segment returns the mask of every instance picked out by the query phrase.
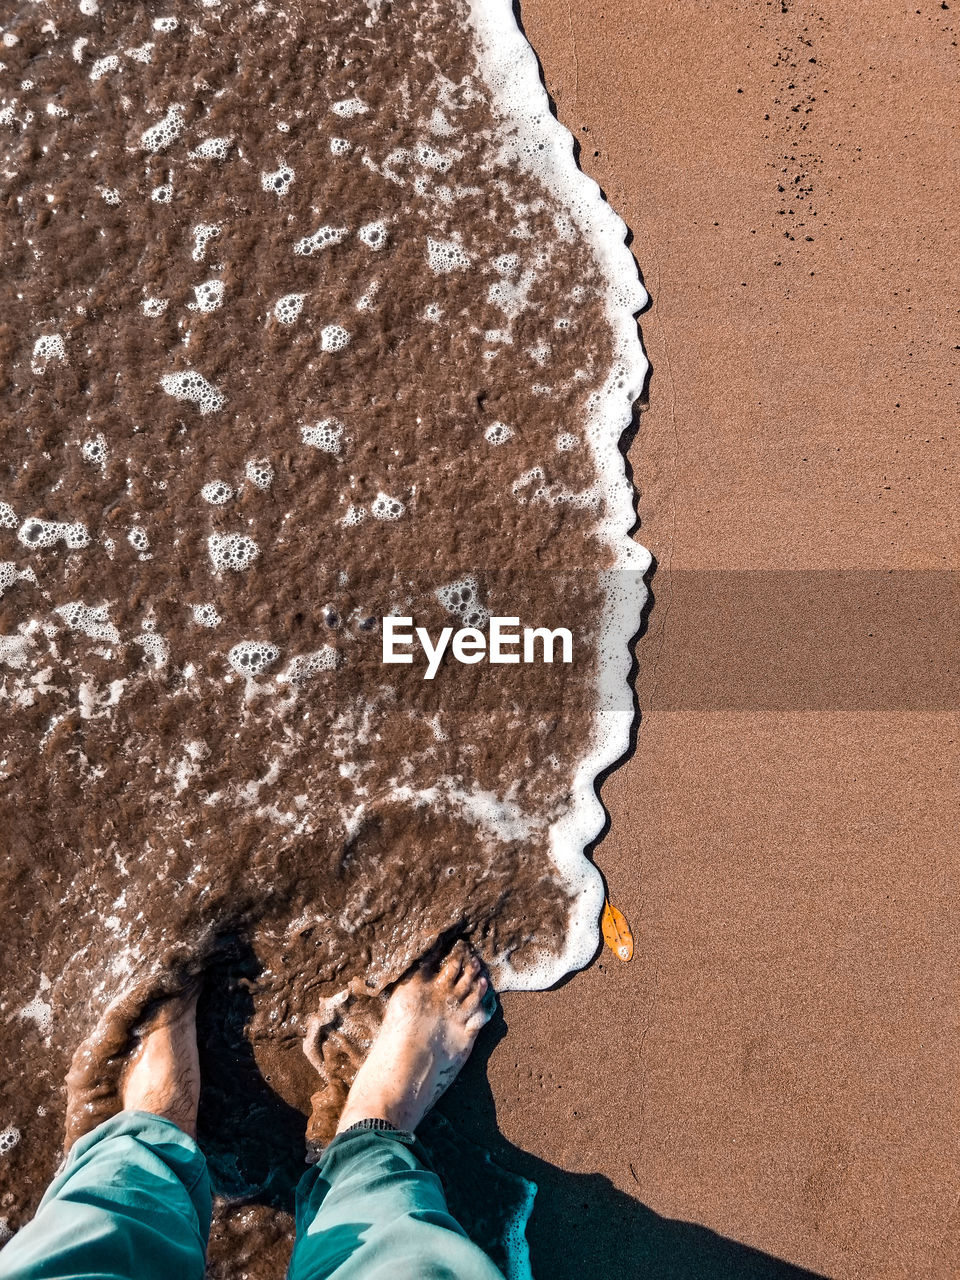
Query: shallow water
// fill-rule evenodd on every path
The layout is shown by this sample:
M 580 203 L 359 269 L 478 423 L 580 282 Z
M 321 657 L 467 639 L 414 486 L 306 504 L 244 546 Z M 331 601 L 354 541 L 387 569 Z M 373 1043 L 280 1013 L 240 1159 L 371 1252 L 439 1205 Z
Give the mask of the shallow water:
M 24 4 L 3 27 L 0 115 L 4 268 L 0 294 L 0 683 L 7 903 L 2 1041 L 3 1212 L 14 1230 L 32 1208 L 57 1160 L 65 1063 L 111 997 L 164 962 L 216 959 L 249 996 L 244 1032 L 254 1061 L 289 1105 L 306 1108 L 319 1072 L 328 1089 L 318 1124 L 327 1127 L 380 1014 L 379 992 L 441 937 L 468 934 L 505 986 L 545 986 L 592 954 L 602 888 L 582 850 L 602 821 L 592 779 L 624 749 L 632 711 L 626 677 L 647 555 L 627 538 L 633 511 L 617 443 L 644 372 L 632 314 L 644 300 L 617 221 L 573 165 L 569 138 L 552 119 L 507 3 L 359 3 L 115 5 Z M 548 668 L 445 665 L 437 681 L 381 662 L 381 618 L 406 613 L 432 631 L 501 613 L 538 626 L 575 626 L 576 661 Z M 300 1050 L 310 1017 L 322 1006 L 329 1020 L 310 1037 L 312 1068 Z

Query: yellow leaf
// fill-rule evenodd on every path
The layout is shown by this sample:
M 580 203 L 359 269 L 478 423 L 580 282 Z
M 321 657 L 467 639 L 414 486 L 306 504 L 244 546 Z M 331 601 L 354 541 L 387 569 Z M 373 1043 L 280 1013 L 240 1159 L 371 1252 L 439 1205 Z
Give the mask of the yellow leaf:
M 621 961 L 629 961 L 633 955 L 634 946 L 632 933 L 629 925 L 622 912 L 606 899 L 602 919 L 602 932 L 605 943 Z

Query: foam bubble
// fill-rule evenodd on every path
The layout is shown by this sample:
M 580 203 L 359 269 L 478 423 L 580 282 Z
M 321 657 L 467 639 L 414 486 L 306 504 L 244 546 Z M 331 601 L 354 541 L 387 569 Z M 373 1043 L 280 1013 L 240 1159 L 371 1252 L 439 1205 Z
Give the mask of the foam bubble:
M 84 460 L 93 465 L 99 466 L 102 470 L 106 470 L 107 452 L 107 446 L 105 436 L 99 432 L 97 436 L 89 438 L 81 444 L 81 455 Z
M 515 283 L 506 278 L 490 284 L 488 291 L 488 300 L 512 318 L 516 316 L 526 307 L 530 291 L 536 277 L 532 270 L 526 270 Z
M 296 684 L 303 684 L 312 676 L 318 672 L 335 670 L 338 664 L 339 656 L 337 651 L 334 647 L 327 645 L 316 651 L 294 658 L 288 667 L 277 679 Z
M 178 373 L 162 376 L 160 385 L 165 392 L 175 398 L 196 404 L 201 414 L 220 409 L 225 402 L 224 396 L 198 372 L 191 370 L 186 370 Z
M 334 137 L 330 139 L 330 150 L 333 155 L 346 155 L 351 149 L 351 145 L 348 140 L 341 137 Z
M 123 679 L 111 681 L 108 686 L 99 686 L 96 681 L 81 682 L 78 687 L 78 704 L 81 717 L 88 720 L 97 718 L 108 713 L 110 708 L 117 705 L 127 682 Z M 41 989 L 44 989 L 44 979 L 41 975 Z
M 484 626 L 489 616 L 488 611 L 481 602 L 479 587 L 475 578 L 469 575 L 436 590 L 435 597 L 448 613 L 458 618 L 467 626 L 479 628 Z
M 259 675 L 279 657 L 280 653 L 278 646 L 268 642 L 247 640 L 234 645 L 227 655 L 227 660 L 236 672 L 242 675 L 253 677 Z
M 18 521 L 13 507 L 8 502 L 0 502 L 0 527 L 5 528 L 16 528 Z
M 81 522 L 67 522 L 47 521 L 31 516 L 21 526 L 18 532 L 18 539 L 22 545 L 32 549 L 54 547 L 60 540 L 71 550 L 82 549 L 90 544 L 90 537 L 86 527 Z
M 53 609 L 70 630 L 77 631 L 91 639 L 114 644 L 119 643 L 120 639 L 119 631 L 109 618 L 109 605 L 105 603 L 95 606 L 87 606 L 78 600 Z
M 270 487 L 274 478 L 274 471 L 269 459 L 252 459 L 247 462 L 245 468 L 245 477 L 259 489 L 264 490 Z
M 197 147 L 188 154 L 190 159 L 213 159 L 222 161 L 227 158 L 232 141 L 232 137 L 214 137 L 206 139 Z
M 199 224 L 193 228 L 194 247 L 191 255 L 194 261 L 202 261 L 205 256 L 209 241 L 220 236 L 221 228 L 219 224 Z
M 351 335 L 341 326 L 333 324 L 324 327 L 321 331 L 321 349 L 325 352 L 336 352 L 345 348 L 351 340 Z
M 201 496 L 208 502 L 215 505 L 221 505 L 229 501 L 234 495 L 233 487 L 218 479 L 204 485 L 201 490 Z
M 437 303 L 428 303 L 424 310 L 424 319 L 430 322 L 435 323 L 439 321 L 442 317 L 443 312 Z
M 90 73 L 90 79 L 94 81 L 99 80 L 104 75 L 111 71 L 116 70 L 119 66 L 119 58 L 115 55 L 108 55 L 99 59 L 94 63 Z
M 417 789 L 404 785 L 396 785 L 392 791 L 393 798 L 402 802 L 435 806 L 440 802 L 449 807 L 461 817 L 486 830 L 497 839 L 505 843 L 527 840 L 537 830 L 538 818 L 525 813 L 512 799 L 499 796 L 495 792 L 475 786 L 464 786 L 460 779 L 441 777 L 433 786 Z
M 252 564 L 259 554 L 259 548 L 252 538 L 244 534 L 231 534 L 227 535 L 213 534 L 208 538 L 208 548 L 211 561 L 215 570 L 230 569 L 236 571 L 244 570 Z
M 376 518 L 382 520 L 397 520 L 404 514 L 405 506 L 400 500 L 380 491 L 370 508 L 372 515 Z
M 12 586 L 18 581 L 25 580 L 37 584 L 37 579 L 34 570 L 29 567 L 23 570 L 18 570 L 16 564 L 11 561 L 2 561 L 0 565 L 0 598 Z
M 331 110 L 338 116 L 342 118 L 351 118 L 367 112 L 368 108 L 358 97 L 354 96 L 331 104 Z
M 151 199 L 155 202 L 162 204 L 168 204 L 172 201 L 173 193 L 173 189 L 172 184 L 168 183 L 154 187 L 151 193 Z
M 0 662 L 15 669 L 21 669 L 27 665 L 29 660 L 29 650 L 33 643 L 29 636 L 20 634 L 0 636 Z
M 300 239 L 294 246 L 294 253 L 300 256 L 311 256 L 320 249 L 342 242 L 348 233 L 348 229 L 344 227 L 336 227 L 324 225 L 320 227 L 311 236 Z
M 579 437 L 571 433 L 560 433 L 556 439 L 556 448 L 558 452 L 568 452 L 577 448 L 579 444 Z
M 364 293 L 355 304 L 356 311 L 364 311 L 372 309 L 381 286 L 379 280 L 373 280 Z
M 462 157 L 462 152 L 452 149 L 442 152 L 427 143 L 420 143 L 415 150 L 415 157 L 418 163 L 437 172 L 445 173 L 450 169 L 454 159 Z
M 222 306 L 225 287 L 223 281 L 216 279 L 212 279 L 194 286 L 195 302 L 188 304 L 188 309 L 208 313 L 216 310 Z
M 162 33 L 170 33 L 177 29 L 179 22 L 178 18 L 174 16 L 167 16 L 154 19 L 153 24 L 153 29 Z
M 387 231 L 385 223 L 381 220 L 377 220 L 361 227 L 357 234 L 360 240 L 370 248 L 376 250 L 384 248 L 387 242 Z
M 274 305 L 274 316 L 280 324 L 288 325 L 294 323 L 301 313 L 306 294 L 300 293 L 292 293 L 283 296 Z
M 66 352 L 63 338 L 59 333 L 40 336 L 34 344 L 31 368 L 35 374 L 42 374 L 46 369 L 48 363 L 54 361 L 61 363 L 67 362 Z
M 136 550 L 141 553 L 147 552 L 150 546 L 149 537 L 146 531 L 140 526 L 134 526 L 128 531 L 127 538 L 130 545 Z
M 519 476 L 512 484 L 512 492 L 524 501 L 535 501 L 539 498 L 547 495 L 547 490 L 543 468 L 539 466 L 535 466 Z
M 4 1155 L 17 1146 L 21 1138 L 21 1133 L 15 1126 L 9 1126 L 0 1132 L 0 1155 Z
M 142 310 L 145 316 L 152 318 L 156 318 L 162 316 L 166 310 L 169 304 L 169 299 L 157 297 L 148 297 L 141 302 Z
M 49 989 L 50 985 L 49 980 L 42 980 L 40 990 L 19 1012 L 19 1017 L 24 1020 L 33 1021 L 42 1035 L 49 1035 L 53 1027 L 53 1014 L 52 1005 L 43 999 L 43 992 Z
M 264 191 L 272 191 L 278 196 L 285 195 L 294 181 L 295 174 L 293 168 L 281 162 L 277 170 L 270 172 L 262 172 L 261 177 L 261 185 Z
M 347 510 L 341 521 L 343 525 L 348 527 L 357 525 L 363 522 L 366 517 L 366 510 L 361 506 L 351 504 Z
M 514 436 L 514 431 L 512 427 L 500 421 L 495 421 L 488 426 L 484 433 L 485 439 L 494 446 L 502 444 Z
M 344 428 L 343 424 L 339 420 L 332 418 L 328 418 L 321 421 L 312 426 L 305 426 L 301 428 L 301 436 L 304 443 L 328 453 L 336 454 L 340 452 Z
M 142 646 L 146 657 L 151 658 L 156 668 L 164 667 L 169 659 L 169 645 L 165 639 L 153 632 L 146 631 L 134 637 L 134 642 Z
M 428 125 L 431 132 L 439 136 L 450 136 L 455 133 L 455 130 L 443 113 L 440 107 L 436 107 L 431 116 Z
M 212 628 L 218 626 L 222 620 L 222 617 L 213 605 L 209 603 L 192 606 L 192 614 L 195 624 L 208 628 Z
M 155 46 L 153 42 L 146 42 L 142 45 L 137 47 L 129 48 L 124 51 L 125 55 L 138 62 L 145 64 L 150 64 L 152 57 L 152 51 Z
M 146 150 L 154 153 L 165 149 L 179 136 L 185 125 L 183 109 L 179 104 L 174 104 L 169 107 L 165 116 L 142 133 L 140 140 L 141 146 Z
M 427 237 L 427 257 L 430 268 L 437 274 L 447 273 L 451 271 L 465 269 L 471 265 L 471 260 L 460 244 L 456 240 L 443 241 Z

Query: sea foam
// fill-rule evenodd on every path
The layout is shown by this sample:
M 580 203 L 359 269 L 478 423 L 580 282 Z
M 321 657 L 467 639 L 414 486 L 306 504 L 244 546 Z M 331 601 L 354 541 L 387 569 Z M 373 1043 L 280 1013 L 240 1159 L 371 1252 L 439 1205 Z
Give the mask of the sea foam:
M 566 943 L 557 954 L 544 951 L 537 962 L 505 974 L 504 985 L 524 989 L 550 986 L 570 970 L 585 966 L 597 948 L 599 916 L 604 894 L 602 877 L 583 852 L 603 829 L 606 815 L 596 790 L 597 778 L 628 751 L 635 712 L 629 677 L 631 662 L 630 641 L 637 631 L 647 592 L 643 579 L 652 562 L 649 552 L 629 536 L 635 523 L 633 492 L 618 443 L 631 418 L 648 370 L 635 318 L 648 301 L 634 260 L 626 244 L 627 226 L 605 200 L 597 183 L 577 167 L 573 136 L 553 115 L 535 54 L 518 26 L 511 0 L 469 0 L 470 19 L 476 34 L 482 77 L 492 93 L 494 107 L 512 126 L 502 144 L 502 157 L 534 174 L 557 199 L 592 248 L 605 280 L 606 313 L 615 341 L 614 361 L 606 382 L 593 401 L 586 433 L 599 477 L 605 512 L 600 532 L 617 557 L 606 583 L 606 608 L 600 650 L 594 740 L 577 768 L 570 811 L 550 826 L 549 837 L 552 859 L 574 895 Z M 508 275 L 514 264 L 500 260 Z
M 13 267 L 0 291 L 12 324 L 7 375 L 19 409 L 0 509 L 0 589 L 9 623 L 0 642 L 0 695 L 15 731 L 0 767 L 13 783 L 17 817 L 44 845 L 20 851 L 22 881 L 44 899 L 10 918 L 57 922 L 38 941 L 52 1008 L 95 1012 L 173 946 L 196 956 L 241 902 L 267 961 L 254 994 L 258 1024 L 295 1042 L 319 989 L 362 974 L 376 993 L 437 939 L 463 930 L 480 942 L 500 987 L 544 987 L 589 958 L 597 943 L 601 879 L 583 852 L 603 825 L 594 782 L 630 739 L 629 640 L 639 621 L 647 554 L 632 541 L 633 501 L 618 443 L 646 371 L 633 316 L 645 300 L 619 221 L 575 164 L 571 137 L 554 119 L 508 0 L 456 5 L 313 4 L 289 14 L 273 4 L 204 6 L 176 0 L 154 15 L 120 6 L 107 27 L 66 7 L 52 35 L 24 2 L 25 38 L 4 49 L 13 76 L 0 143 L 19 196 L 0 216 Z M 439 626 L 484 626 L 491 611 L 489 570 L 561 566 L 594 583 L 596 545 L 607 573 L 591 724 L 518 688 L 515 700 L 491 706 L 478 670 L 453 672 L 454 707 L 416 699 L 377 662 L 382 617 L 420 612 Z M 62 873 L 40 884 L 27 873 L 36 859 Z M 38 818 L 54 805 L 61 821 L 53 836 Z M 410 82 L 393 76 L 399 59 L 416 64 Z M 77 1030 L 55 1017 L 52 1038 Z M 336 39 L 318 36 L 335 13 Z

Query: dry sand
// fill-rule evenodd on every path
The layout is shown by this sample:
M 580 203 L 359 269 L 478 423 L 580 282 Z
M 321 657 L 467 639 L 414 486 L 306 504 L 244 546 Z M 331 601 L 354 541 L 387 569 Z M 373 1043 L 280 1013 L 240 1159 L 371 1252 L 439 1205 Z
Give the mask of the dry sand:
M 526 0 L 521 13 L 562 119 L 581 140 L 583 162 L 627 221 L 653 302 L 641 325 L 655 372 L 631 457 L 641 491 L 642 539 L 668 571 L 639 651 L 642 721 L 636 754 L 602 789 L 613 824 L 596 857 L 639 940 L 630 966 L 605 958 L 554 994 L 506 1000 L 508 1035 L 489 1054 L 490 1095 L 454 1099 L 469 1129 L 487 1138 L 495 1103 L 504 1161 L 542 1184 L 530 1231 L 538 1276 L 750 1277 L 791 1273 L 776 1258 L 834 1277 L 950 1277 L 960 1273 L 957 919 L 958 723 L 955 685 L 928 680 L 919 695 L 916 672 L 956 639 L 917 607 L 897 612 L 889 585 L 843 576 L 832 598 L 845 630 L 801 616 L 799 654 L 825 661 L 838 685 L 824 696 L 813 667 L 782 667 L 776 697 L 751 710 L 748 682 L 769 683 L 769 659 L 791 633 L 744 622 L 740 685 L 691 701 L 691 592 L 671 609 L 671 577 L 693 569 L 783 570 L 776 590 L 814 597 L 820 583 L 803 570 L 954 570 L 960 553 L 956 420 L 956 92 L 960 6 L 935 2 L 820 7 L 783 0 L 684 5 L 622 0 L 586 6 Z M 878 687 L 859 677 L 878 605 L 884 615 L 883 644 L 905 674 Z M 922 576 L 910 588 L 945 610 L 952 580 Z M 777 597 L 748 581 L 775 617 Z

